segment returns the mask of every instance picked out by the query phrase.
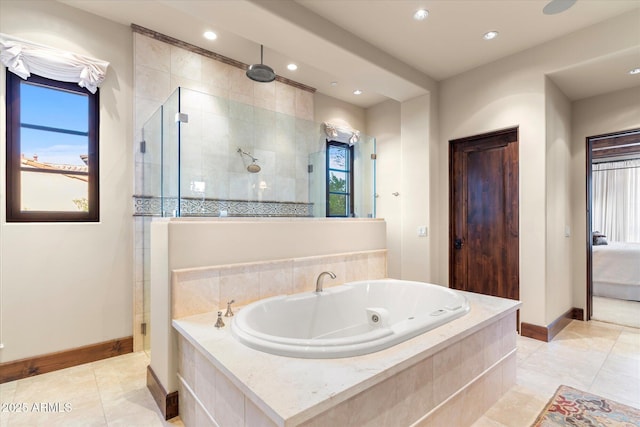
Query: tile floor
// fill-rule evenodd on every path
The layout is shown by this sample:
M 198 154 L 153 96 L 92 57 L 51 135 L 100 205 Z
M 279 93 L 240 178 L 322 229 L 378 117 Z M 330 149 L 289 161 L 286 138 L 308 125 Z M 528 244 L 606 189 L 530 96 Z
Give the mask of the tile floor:
M 146 387 L 146 371 L 149 360 L 145 352 L 138 352 L 61 370 L 0 385 L 0 401 L 2 405 L 0 416 L 0 427 L 27 426 L 76 426 L 80 427 L 99 426 L 121 426 L 125 427 L 168 426 L 174 427 L 183 426 L 182 422 L 177 418 L 168 422 L 164 421 L 151 395 Z M 53 403 L 52 412 L 34 410 L 33 404 Z M 20 413 L 14 412 L 26 403 L 26 412 Z M 70 410 L 65 412 L 65 403 Z M 59 409 L 54 406 L 59 403 Z M 14 407 L 7 407 L 12 403 Z
M 479 419 L 472 427 L 529 427 L 551 397 L 559 385 L 563 384 L 635 407 L 640 409 L 640 329 L 594 321 L 589 322 L 573 321 L 551 341 L 546 343 L 518 336 L 517 347 L 517 384 Z
M 479 420 L 472 427 L 529 427 L 560 384 L 568 385 L 640 408 L 640 329 L 626 327 L 600 322 L 585 322 L 573 321 L 550 344 L 518 336 L 518 383 Z M 0 385 L 0 400 L 3 411 L 8 409 L 5 405 L 27 403 L 28 413 L 0 412 L 0 427 L 27 426 L 183 426 L 182 422 L 177 418 L 168 422 L 164 421 L 146 387 L 146 369 L 148 359 L 145 353 L 134 353 Z M 58 403 L 61 411 L 69 404 L 71 410 L 67 412 L 33 412 L 33 403 Z

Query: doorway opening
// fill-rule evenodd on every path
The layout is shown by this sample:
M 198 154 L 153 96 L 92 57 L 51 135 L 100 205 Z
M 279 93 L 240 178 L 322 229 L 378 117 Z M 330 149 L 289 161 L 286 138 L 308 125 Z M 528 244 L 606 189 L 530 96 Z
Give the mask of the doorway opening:
M 640 245 L 640 129 L 587 137 L 586 144 L 587 267 L 587 320 L 596 320 L 636 327 L 640 327 Z

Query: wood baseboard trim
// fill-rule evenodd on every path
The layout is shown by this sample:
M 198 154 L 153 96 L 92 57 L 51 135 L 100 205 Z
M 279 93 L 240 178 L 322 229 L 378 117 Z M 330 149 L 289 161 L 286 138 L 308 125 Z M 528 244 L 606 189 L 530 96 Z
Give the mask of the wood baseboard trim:
M 116 356 L 133 352 L 133 336 L 122 338 L 53 353 L 2 363 L 0 365 L 0 384 L 54 371 Z
M 583 309 L 576 308 L 572 308 L 566 312 L 548 325 L 546 326 L 541 326 L 524 322 L 521 323 L 521 335 L 527 337 L 546 342 L 550 341 L 565 327 L 569 324 L 571 320 L 583 320 Z
M 147 386 L 156 403 L 165 419 L 168 420 L 179 415 L 179 399 L 177 390 L 168 394 L 158 379 L 150 365 L 147 368 Z

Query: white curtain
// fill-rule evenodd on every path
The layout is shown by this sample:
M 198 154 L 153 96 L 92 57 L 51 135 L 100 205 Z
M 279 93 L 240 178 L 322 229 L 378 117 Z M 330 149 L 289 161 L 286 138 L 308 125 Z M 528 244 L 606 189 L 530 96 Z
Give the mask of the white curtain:
M 608 240 L 623 242 L 640 242 L 640 159 L 632 160 L 594 164 L 592 178 L 593 200 L 593 207 L 592 226 L 594 231 L 599 231 L 606 235 Z
M 84 87 L 92 93 L 96 92 L 100 84 L 104 81 L 109 63 L 105 61 L 88 57 L 38 44 L 0 33 L 0 60 L 10 71 L 24 79 L 28 78 L 32 73 L 53 80 L 77 83 L 80 87 Z

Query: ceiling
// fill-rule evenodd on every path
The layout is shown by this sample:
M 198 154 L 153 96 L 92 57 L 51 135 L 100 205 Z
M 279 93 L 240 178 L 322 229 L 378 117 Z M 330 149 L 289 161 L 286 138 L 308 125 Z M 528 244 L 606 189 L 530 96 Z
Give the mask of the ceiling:
M 403 101 L 432 90 L 438 82 L 515 53 L 541 45 L 552 47 L 558 39 L 622 14 L 632 13 L 637 24 L 620 30 L 620 37 L 625 38 L 625 49 L 618 49 L 619 43 L 611 43 L 607 50 L 607 39 L 597 46 L 586 45 L 581 47 L 588 59 L 556 70 L 545 70 L 571 100 L 575 100 L 640 85 L 640 74 L 630 76 L 627 71 L 640 65 L 640 0 L 579 0 L 565 12 L 546 16 L 542 11 L 549 0 L 216 0 L 92 0 L 59 0 L 65 3 L 126 25 L 137 24 L 249 64 L 260 62 L 260 44 L 264 44 L 264 63 L 270 66 L 280 75 L 316 88 L 320 92 L 365 108 L 388 99 Z M 423 21 L 415 21 L 411 16 L 419 8 L 429 9 L 429 17 Z M 203 39 L 202 32 L 213 29 L 219 37 L 213 41 Z M 483 40 L 482 35 L 490 30 L 499 31 L 499 36 L 491 41 Z M 288 62 L 295 62 L 299 68 L 295 72 L 285 69 Z M 353 95 L 355 88 L 363 91 L 362 95 Z M 593 48 L 593 57 L 587 54 Z

